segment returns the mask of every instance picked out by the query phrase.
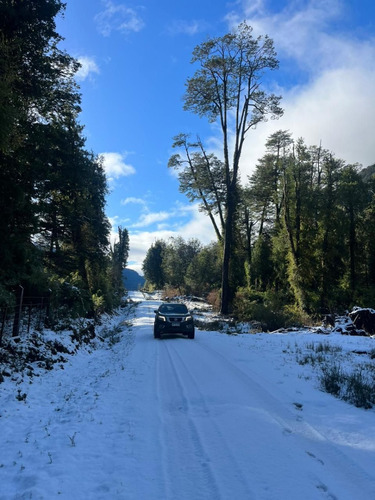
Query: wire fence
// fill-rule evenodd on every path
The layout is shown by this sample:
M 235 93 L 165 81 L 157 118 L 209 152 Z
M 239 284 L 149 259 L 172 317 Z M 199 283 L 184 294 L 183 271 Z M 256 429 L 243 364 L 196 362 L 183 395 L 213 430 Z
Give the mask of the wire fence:
M 18 337 L 24 334 L 29 333 L 31 329 L 41 330 L 44 327 L 46 319 L 49 315 L 49 297 L 40 297 L 24 296 L 23 289 L 21 286 L 16 295 L 16 304 L 13 306 L 0 307 L 0 346 L 5 338 L 14 337 Z

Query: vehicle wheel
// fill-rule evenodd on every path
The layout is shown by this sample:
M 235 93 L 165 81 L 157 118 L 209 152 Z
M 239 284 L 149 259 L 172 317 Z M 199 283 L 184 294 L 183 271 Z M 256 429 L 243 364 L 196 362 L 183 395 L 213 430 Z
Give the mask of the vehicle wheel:
M 188 338 L 190 339 L 194 339 L 195 337 L 195 330 L 194 330 L 188 334 Z
M 160 340 L 161 336 L 160 333 L 158 329 L 154 328 L 154 338 L 159 338 Z

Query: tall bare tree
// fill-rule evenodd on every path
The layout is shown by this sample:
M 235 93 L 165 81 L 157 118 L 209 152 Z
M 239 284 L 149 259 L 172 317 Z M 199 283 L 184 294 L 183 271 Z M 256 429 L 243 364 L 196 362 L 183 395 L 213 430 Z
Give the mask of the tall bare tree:
M 211 122 L 219 122 L 222 134 L 222 138 L 225 187 L 225 204 L 224 221 L 221 312 L 225 314 L 229 312 L 231 299 L 230 272 L 230 264 L 232 255 L 235 217 L 238 199 L 239 166 L 245 138 L 250 129 L 269 117 L 276 118 L 281 116 L 283 112 L 280 106 L 281 97 L 269 92 L 265 78 L 266 71 L 278 69 L 278 62 L 272 39 L 267 36 L 253 37 L 253 28 L 243 21 L 235 31 L 220 37 L 212 38 L 196 47 L 193 52 L 192 63 L 200 65 L 193 76 L 187 80 L 187 89 L 184 98 L 184 109 L 206 117 Z

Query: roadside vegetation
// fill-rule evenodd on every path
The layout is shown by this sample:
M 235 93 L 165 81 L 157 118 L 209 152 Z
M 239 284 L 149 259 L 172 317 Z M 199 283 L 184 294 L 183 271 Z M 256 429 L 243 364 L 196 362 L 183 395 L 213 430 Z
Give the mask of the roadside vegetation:
M 297 362 L 301 365 L 311 365 L 317 371 L 320 388 L 324 391 L 357 407 L 367 409 L 371 409 L 375 404 L 375 367 L 372 360 L 375 358 L 375 350 L 373 349 L 368 352 L 359 352 L 345 353 L 340 345 L 332 345 L 328 342 L 321 342 L 317 343 L 309 342 L 304 350 L 300 348 L 296 349 L 296 356 Z M 348 362 L 349 354 L 352 360 Z M 356 358 L 353 363 L 353 357 Z
M 81 95 L 74 76 L 80 66 L 77 60 L 58 47 L 62 37 L 56 32 L 55 17 L 63 13 L 64 3 L 59 0 L 41 0 L 26 2 L 1 1 L 0 12 L 0 67 L 3 77 L 0 84 L 0 236 L 0 314 L 2 332 L 5 320 L 24 304 L 31 307 L 38 303 L 48 304 L 48 322 L 53 323 L 63 316 L 84 316 L 94 317 L 119 305 L 123 293 L 122 270 L 126 264 L 129 243 L 127 229 L 119 228 L 119 241 L 111 248 L 109 239 L 110 225 L 105 213 L 105 206 L 108 189 L 101 158 L 85 148 L 84 127 L 79 122 Z

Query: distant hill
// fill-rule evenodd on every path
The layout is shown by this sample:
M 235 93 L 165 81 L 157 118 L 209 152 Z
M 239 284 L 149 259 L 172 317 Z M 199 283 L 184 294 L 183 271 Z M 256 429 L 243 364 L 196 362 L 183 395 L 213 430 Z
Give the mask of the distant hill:
M 144 277 L 140 275 L 135 271 L 131 269 L 124 269 L 123 271 L 123 275 L 124 285 L 126 289 L 131 291 L 141 289 L 144 285 L 145 281 Z

